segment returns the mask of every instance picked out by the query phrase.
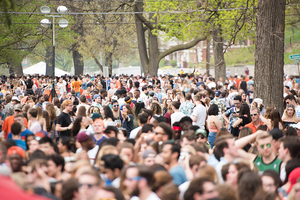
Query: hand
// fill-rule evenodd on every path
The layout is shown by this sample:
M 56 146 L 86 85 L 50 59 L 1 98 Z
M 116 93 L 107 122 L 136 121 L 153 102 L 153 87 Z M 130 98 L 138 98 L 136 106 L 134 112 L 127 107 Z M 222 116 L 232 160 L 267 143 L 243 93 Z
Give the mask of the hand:
M 68 126 L 68 130 L 72 129 L 73 125 L 73 123 L 72 123 Z
M 47 179 L 48 178 L 47 175 L 41 167 L 40 164 L 37 163 L 35 166 L 36 168 L 36 172 L 39 178 L 43 179 Z

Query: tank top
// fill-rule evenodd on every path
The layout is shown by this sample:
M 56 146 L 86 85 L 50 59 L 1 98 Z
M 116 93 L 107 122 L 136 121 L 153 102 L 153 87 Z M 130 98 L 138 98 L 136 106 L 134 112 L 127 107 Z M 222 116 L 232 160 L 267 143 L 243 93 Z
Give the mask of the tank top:
M 262 159 L 262 156 L 257 156 L 254 161 L 254 162 L 259 170 L 260 175 L 261 174 L 266 170 L 275 170 L 278 174 L 280 173 L 280 169 L 282 162 L 281 160 L 277 158 L 277 155 L 275 158 L 271 163 L 267 164 L 264 163 Z

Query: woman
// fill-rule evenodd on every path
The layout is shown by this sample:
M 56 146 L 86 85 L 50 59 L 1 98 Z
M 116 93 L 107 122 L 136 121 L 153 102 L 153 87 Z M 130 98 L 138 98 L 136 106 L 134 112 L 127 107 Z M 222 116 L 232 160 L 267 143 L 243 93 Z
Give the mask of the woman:
M 174 90 L 171 89 L 167 90 L 167 94 L 163 99 L 163 100 L 166 99 L 170 99 L 172 102 L 175 98 L 175 94 L 177 93 L 173 93 L 173 91 Z
M 278 195 L 277 189 L 278 191 L 278 189 L 282 184 L 281 180 L 278 173 L 276 171 L 272 170 L 265 170 L 261 176 L 261 177 L 263 188 L 264 191 L 277 194 Z
M 278 128 L 282 130 L 283 130 L 284 126 L 281 118 L 280 115 L 279 111 L 277 109 L 273 109 L 270 113 L 270 119 L 267 119 L 261 115 L 260 114 L 260 118 L 265 125 L 267 125 L 268 129 L 271 130 L 274 128 Z
M 240 107 L 239 115 L 240 115 L 238 119 L 234 122 L 232 126 L 233 128 L 231 134 L 233 134 L 233 136 L 238 137 L 239 135 L 239 130 L 244 127 L 244 126 L 252 121 L 250 114 L 250 109 L 247 103 L 242 103 Z M 238 126 L 238 130 L 237 128 Z
M 34 94 L 33 89 L 33 84 L 34 84 L 32 80 L 31 79 L 30 77 L 25 83 L 26 85 L 26 89 L 27 87 L 26 91 L 28 95 L 33 95 Z
M 240 171 L 238 176 L 241 178 L 239 178 L 238 183 L 239 183 L 238 190 L 238 196 L 240 200 L 252 200 L 255 195 L 258 191 L 262 189 L 262 182 L 260 176 L 256 173 L 252 171 L 249 171 L 245 172 L 240 176 Z
M 43 116 L 43 112 L 42 108 L 37 106 L 36 108 L 38 112 L 37 111 L 37 116 L 36 120 L 37 119 L 41 126 L 42 131 L 47 131 L 46 121 L 44 120 Z M 28 126 L 30 127 L 29 124 Z M 30 123 L 31 125 L 31 122 Z
M 28 147 L 29 147 L 25 154 L 25 159 L 28 160 L 29 160 L 33 152 L 37 150 L 39 147 L 39 142 L 35 139 L 31 139 L 33 140 L 30 140 Z
M 58 84 L 57 82 L 57 86 L 59 90 L 61 95 L 59 95 L 58 99 L 59 97 L 60 99 L 60 97 L 65 91 L 66 93 L 66 88 L 64 82 L 63 84 L 63 80 L 64 79 L 60 78 Z
M 76 149 L 73 139 L 72 139 L 68 137 L 64 137 L 60 139 L 57 146 L 59 150 L 60 154 L 65 160 L 65 162 L 68 162 L 74 160 L 74 153 Z
M 55 138 L 58 137 L 58 133 L 55 130 L 57 117 L 54 105 L 55 104 L 49 103 L 46 106 L 46 111 L 48 112 L 50 120 L 50 128 L 51 126 L 50 133 L 51 135 L 55 142 Z
M 174 112 L 172 108 L 172 106 L 170 103 L 168 106 L 168 110 L 167 111 L 164 115 L 165 119 L 166 117 L 166 121 L 171 127 L 171 114 L 175 113 Z
M 121 117 L 122 128 L 125 128 L 129 134 L 130 134 L 133 129 L 133 121 L 134 119 L 132 110 L 130 105 L 126 104 L 128 105 L 123 105 L 121 114 L 122 118 Z
M 73 127 L 71 133 L 72 131 L 72 137 L 78 136 L 77 135 L 81 129 L 86 129 L 88 127 L 89 123 L 86 117 L 84 116 L 80 116 L 76 118 L 74 122 Z
M 172 100 L 171 99 L 167 99 L 163 101 L 163 115 L 167 113 L 168 109 L 168 107 L 171 103 L 172 105 Z
M 214 142 L 216 138 L 217 133 L 222 127 L 222 125 L 218 117 L 218 114 L 219 110 L 217 105 L 216 104 L 212 104 L 209 108 L 208 111 L 207 126 L 209 131 L 208 140 L 208 141 L 211 146 L 211 150 L 214 146 Z
M 109 106 L 104 106 L 100 108 L 100 113 L 103 119 L 105 126 L 105 127 L 110 126 L 114 126 L 114 121 L 115 119 L 112 111 Z
M 139 126 L 138 121 L 138 114 L 142 113 L 142 112 L 145 107 L 145 105 L 142 99 L 138 99 L 136 103 L 133 108 L 134 118 L 134 128 L 135 128 Z
M 283 123 L 284 127 L 285 128 L 289 126 L 291 124 L 295 124 L 299 122 L 300 120 L 299 118 L 297 118 L 294 106 L 290 104 L 288 105 L 287 105 L 282 118 Z
M 154 114 L 161 115 L 162 115 L 162 109 L 159 103 L 157 102 L 152 102 L 150 105 L 150 110 L 154 111 L 153 112 L 153 116 Z
M 183 82 L 182 90 L 185 94 L 189 93 L 190 89 L 190 87 L 187 80 L 185 79 Z
M 43 118 L 45 121 L 46 126 L 46 130 L 49 134 L 52 128 L 50 121 L 49 113 L 47 111 L 43 110 L 42 112 L 43 116 Z

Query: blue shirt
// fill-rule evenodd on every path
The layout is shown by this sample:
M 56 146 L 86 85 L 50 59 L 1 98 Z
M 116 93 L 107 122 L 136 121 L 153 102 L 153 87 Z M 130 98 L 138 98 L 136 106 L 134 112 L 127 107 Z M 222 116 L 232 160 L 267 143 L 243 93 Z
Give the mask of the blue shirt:
M 103 134 L 103 137 L 99 140 L 97 141 L 94 136 L 93 134 L 93 138 L 95 142 L 95 144 L 99 146 L 99 144 L 100 144 L 102 140 L 106 139 L 106 138 Z
M 155 93 L 154 96 L 155 97 L 157 97 L 159 101 L 160 104 L 162 99 L 162 94 L 158 92 L 159 93 Z
M 16 143 L 18 147 L 21 147 L 25 152 L 27 149 L 27 147 L 25 142 L 21 140 L 14 140 Z
M 170 175 L 174 178 L 173 179 L 174 184 L 178 185 L 178 186 L 187 181 L 187 178 L 183 167 L 179 165 L 174 167 L 169 171 Z
M 35 134 L 28 129 L 26 129 L 19 135 L 21 136 L 21 140 L 25 141 L 25 139 L 26 135 L 33 134 Z M 10 131 L 7 138 L 8 139 L 12 139 L 12 135 Z

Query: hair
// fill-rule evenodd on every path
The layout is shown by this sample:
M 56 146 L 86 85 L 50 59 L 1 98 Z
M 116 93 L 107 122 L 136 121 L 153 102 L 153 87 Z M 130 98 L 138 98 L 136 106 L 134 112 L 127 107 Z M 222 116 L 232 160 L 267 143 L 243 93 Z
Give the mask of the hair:
M 52 128 L 50 125 L 51 125 L 50 122 L 49 113 L 47 111 L 43 110 L 42 112 L 44 120 L 45 120 L 46 124 L 47 132 L 50 132 Z
M 218 184 L 216 187 L 217 192 L 218 192 L 220 197 L 222 197 L 222 200 L 237 200 L 236 192 L 234 188 L 231 186 L 227 184 Z
M 63 157 L 61 155 L 57 154 L 53 154 L 49 156 L 47 160 L 52 160 L 58 168 L 59 165 L 61 165 L 62 169 L 61 167 L 61 172 L 65 171 L 64 170 L 64 167 L 65 161 Z
M 266 119 L 270 119 L 270 114 L 273 109 L 275 109 L 275 106 L 268 106 L 266 109 L 264 116 Z
M 160 122 L 157 126 L 161 127 L 164 131 L 165 134 L 168 135 L 168 139 L 171 140 L 173 138 L 174 132 L 170 125 L 165 122 Z
M 67 137 L 63 137 L 61 138 L 60 139 L 60 140 L 63 146 L 66 146 L 68 151 L 70 151 L 74 153 L 75 153 L 76 149 L 75 142 L 73 138 Z
M 71 178 L 65 181 L 63 181 L 62 186 L 61 194 L 62 200 L 70 200 L 74 199 L 74 192 L 78 192 L 78 180 L 75 178 Z
M 251 128 L 247 127 L 244 127 L 240 130 L 239 137 L 240 138 L 253 134 L 253 130 Z
M 190 99 L 191 101 L 191 95 L 192 94 L 188 93 L 185 95 L 185 99 L 189 101 Z
M 12 135 L 16 136 L 21 134 L 22 125 L 20 123 L 16 122 L 14 122 L 11 126 L 11 131 Z
M 191 155 L 189 159 L 189 166 L 191 169 L 194 165 L 198 165 L 203 161 L 207 162 L 205 158 L 206 157 L 201 156 L 197 154 L 195 155 Z
M 53 121 L 57 119 L 56 111 L 54 106 L 55 105 L 51 103 L 47 103 L 46 106 L 46 110 L 48 113 L 49 114 L 49 118 Z
M 213 166 L 207 165 L 205 165 L 199 168 L 198 169 L 198 177 L 201 178 L 206 178 L 210 180 L 210 181 L 215 183 L 219 183 L 219 180 L 218 175 L 216 171 Z
M 71 129 L 72 137 L 78 136 L 77 135 L 79 132 L 81 128 L 81 124 L 83 117 L 84 116 L 78 116 L 75 120 L 73 124 L 72 131 Z
M 200 143 L 196 142 L 198 143 L 194 143 L 190 145 L 195 148 L 196 152 L 207 153 L 209 153 L 209 150 L 207 146 L 205 146 L 207 145 L 201 142 Z
M 116 200 L 125 200 L 124 196 L 121 191 L 120 189 L 113 187 L 104 187 L 103 189 L 107 191 L 112 192 L 114 195 Z
M 87 99 L 85 95 L 80 95 L 79 100 L 84 103 L 85 103 Z
M 289 126 L 285 128 L 283 132 L 284 135 L 287 136 L 298 136 L 297 133 L 297 131 L 295 130 L 296 129 L 290 126 Z
M 153 115 L 153 111 L 150 109 L 143 109 L 143 112 L 147 113 L 151 118 Z
M 217 105 L 216 104 L 212 104 L 212 106 L 211 104 L 208 110 L 208 113 L 206 114 L 211 115 L 218 115 L 219 110 Z
M 221 136 L 215 140 L 215 143 L 214 154 L 217 160 L 220 160 L 221 157 L 224 157 L 224 153 L 223 150 L 224 148 L 228 148 L 229 147 L 228 144 L 227 139 L 231 139 L 234 137 L 231 134 L 229 135 L 225 135 Z
M 274 181 L 276 188 L 277 190 L 281 185 L 282 187 L 282 182 L 279 175 L 276 171 L 272 170 L 266 170 L 262 173 L 261 177 L 266 176 L 271 177 Z
M 178 144 L 173 143 L 175 142 L 168 141 L 166 142 L 164 142 L 162 148 L 162 150 L 164 146 L 167 145 L 171 145 L 171 153 L 174 154 L 172 153 L 176 153 L 178 154 L 177 156 L 177 160 L 178 160 L 180 156 L 181 146 Z
M 300 167 L 300 159 L 296 158 L 289 160 L 286 164 L 285 168 L 286 172 L 286 178 L 284 182 L 285 183 L 289 182 L 288 181 L 289 176 L 292 171 L 297 168 Z
M 155 179 L 153 186 L 152 185 L 152 190 L 153 192 L 157 192 L 159 188 L 169 183 L 173 180 L 172 176 L 166 171 L 165 171 L 159 170 L 161 171 L 156 171 L 154 174 L 154 181 Z
M 116 151 L 118 151 L 117 147 L 110 144 L 104 144 L 106 145 L 102 145 L 102 146 L 97 153 L 96 158 L 95 164 L 98 165 L 100 165 L 100 163 L 102 156 L 106 155 L 107 154 L 111 154 Z
M 139 113 L 142 112 L 145 107 L 145 104 L 143 102 L 141 103 L 136 102 L 135 107 L 134 105 L 135 109 L 135 114 L 134 112 L 135 116 L 138 116 Z
M 153 102 L 150 104 L 150 108 L 153 112 L 153 114 L 161 115 L 162 113 L 162 109 L 159 103 L 157 102 Z
M 272 122 L 272 128 L 278 128 L 280 127 L 279 124 L 283 125 L 281 126 L 284 127 L 279 111 L 277 109 L 273 109 L 270 114 L 271 124 Z
M 246 115 L 249 121 L 251 122 L 252 120 L 250 114 L 250 109 L 247 103 L 242 103 L 240 107 L 240 111 L 239 112 L 240 116 Z
M 291 157 L 294 158 L 300 158 L 300 151 L 299 153 L 300 145 L 300 140 L 298 136 L 287 136 L 280 139 L 280 141 L 284 143 L 283 144 L 284 149 L 288 148 Z
M 36 118 L 38 114 L 38 112 L 36 108 L 30 108 L 28 112 L 33 118 Z
M 144 124 L 141 130 L 142 130 L 142 133 L 148 133 L 150 130 L 152 132 L 154 126 L 152 125 L 154 124 L 150 124 L 146 123 L 147 124 Z
M 108 106 L 104 106 L 103 108 L 104 112 L 104 116 L 105 114 L 104 119 L 108 119 L 111 118 L 114 122 L 114 118 L 115 119 L 112 111 L 110 107 Z
M 148 119 L 148 114 L 146 113 L 141 113 L 139 114 L 138 115 L 138 120 L 139 120 L 141 124 L 146 124 Z
M 104 129 L 104 133 L 108 134 L 109 133 L 112 131 L 116 132 L 115 133 L 115 137 L 117 137 L 118 132 L 118 128 L 114 126 L 107 126 L 105 130 Z
M 216 139 L 220 137 L 221 136 L 225 135 L 229 135 L 230 134 L 227 128 L 221 128 L 218 132 L 216 136 Z
M 67 105 L 72 104 L 73 105 L 72 101 L 70 100 L 64 100 L 61 106 L 61 110 L 64 110 Z
M 83 172 L 81 175 L 81 176 L 85 175 L 89 175 L 94 177 L 95 179 L 96 177 L 96 185 L 100 186 L 101 185 L 103 184 L 103 181 L 99 175 L 98 172 L 93 169 L 91 169 L 91 170 Z
M 251 199 L 254 200 L 274 200 L 278 199 L 279 196 L 277 194 L 268 192 L 267 191 L 263 191 L 262 189 L 260 190 L 254 194 L 256 195 Z
M 272 139 L 273 138 L 272 135 L 269 135 L 271 134 L 265 131 L 257 131 L 258 133 L 257 134 L 256 141 L 257 143 L 260 139 L 264 139 L 270 137 Z
M 254 196 L 262 187 L 262 182 L 260 176 L 256 173 L 252 171 L 248 171 L 244 173 L 243 174 L 239 180 L 238 182 L 239 186 L 238 191 L 238 195 L 239 199 L 248 200 L 252 200 Z M 239 173 L 240 175 L 240 172 Z
M 202 195 L 204 191 L 204 189 L 203 187 L 206 182 L 214 183 L 212 181 L 205 177 L 199 178 L 200 177 L 193 179 L 190 184 L 188 188 L 184 194 L 184 200 L 189 200 L 194 199 L 193 197 L 195 193 L 200 193 L 198 194 Z
M 77 112 L 77 117 L 82 116 L 86 117 L 86 107 L 84 106 L 79 106 L 79 108 Z
M 128 104 L 124 104 L 126 105 L 122 105 L 126 107 L 128 111 L 127 110 L 127 114 L 131 114 L 133 117 L 134 118 L 133 112 L 131 106 Z
M 267 129 L 269 128 L 265 125 L 260 125 L 258 126 L 256 131 L 260 130 L 265 131 L 269 130 Z
M 162 193 L 161 200 L 168 200 L 179 199 L 180 191 L 177 185 L 173 184 L 174 183 L 170 183 L 166 185 L 165 185 L 162 190 Z
M 298 121 L 298 119 L 295 111 L 295 107 L 292 105 L 287 105 L 285 111 L 284 109 L 283 119 L 288 118 L 287 110 L 288 108 L 292 108 L 293 110 L 293 117 L 292 115 L 293 121 L 297 123 Z
M 195 131 L 191 130 L 189 130 L 183 134 L 182 138 L 185 138 L 189 141 L 196 141 L 197 137 L 195 134 Z
M 172 104 L 172 106 L 176 107 L 175 108 L 175 109 L 179 109 L 181 104 L 180 101 L 173 101 Z
M 101 160 L 104 161 L 104 167 L 112 170 L 113 172 L 116 168 L 117 169 L 121 170 L 122 169 L 124 164 L 122 159 L 121 159 L 119 155 L 110 154 L 106 154 L 101 157 Z

